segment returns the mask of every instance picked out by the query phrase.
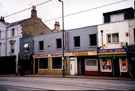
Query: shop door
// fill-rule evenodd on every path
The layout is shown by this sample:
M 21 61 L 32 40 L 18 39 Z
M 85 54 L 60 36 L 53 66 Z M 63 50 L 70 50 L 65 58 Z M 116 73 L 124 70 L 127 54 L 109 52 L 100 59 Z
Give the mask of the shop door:
M 75 69 L 74 65 L 74 61 L 70 61 L 70 73 L 71 75 L 75 75 L 75 70 L 74 67 Z
M 35 59 L 35 74 L 38 74 L 38 59 Z
M 81 57 L 83 58 L 79 58 L 78 56 L 78 75 L 84 75 L 85 69 L 85 62 L 84 59 L 86 58 Z
M 116 76 L 120 76 L 120 71 L 119 62 L 119 58 L 115 58 L 114 60 L 113 58 L 113 72 L 114 70 L 113 75 Z

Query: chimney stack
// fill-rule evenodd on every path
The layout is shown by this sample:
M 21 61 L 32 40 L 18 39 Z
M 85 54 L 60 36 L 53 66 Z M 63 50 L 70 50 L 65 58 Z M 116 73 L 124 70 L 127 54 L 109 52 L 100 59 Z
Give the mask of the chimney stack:
M 32 6 L 31 14 L 31 18 L 36 18 L 37 16 L 36 6 Z
M 60 31 L 60 26 L 58 21 L 55 21 L 54 27 L 55 31 L 58 31 L 56 32 Z
M 1 16 L 0 21 L 5 22 L 4 17 Z

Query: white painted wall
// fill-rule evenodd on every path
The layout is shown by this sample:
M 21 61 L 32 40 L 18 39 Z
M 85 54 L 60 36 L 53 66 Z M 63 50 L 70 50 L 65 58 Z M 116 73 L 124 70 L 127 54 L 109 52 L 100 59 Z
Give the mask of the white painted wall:
M 126 31 L 128 34 L 129 30 L 129 26 L 128 23 L 129 25 L 128 20 L 124 20 L 124 21 L 117 22 L 109 23 L 102 24 L 98 26 L 98 43 L 100 47 L 102 45 L 101 30 L 103 30 L 103 44 L 105 44 L 105 49 L 117 48 L 121 48 L 121 44 L 120 43 L 122 42 L 126 42 L 124 43 L 128 42 L 129 44 L 129 36 L 126 36 Z M 107 34 L 111 34 L 112 33 L 119 33 L 119 43 L 118 43 L 112 44 L 111 42 L 111 44 L 107 43 Z
M 134 34 L 133 30 L 135 29 L 135 19 L 130 20 L 128 21 L 129 33 L 129 44 L 135 44 L 134 39 Z
M 11 40 L 15 41 L 15 45 L 14 43 L 15 47 L 14 46 L 15 50 L 14 55 L 18 55 L 19 51 L 20 42 L 19 39 L 23 37 L 22 36 L 21 31 L 22 33 L 21 27 L 22 26 L 18 25 L 16 26 L 15 26 L 8 28 L 7 35 L 7 56 L 11 56 L 11 46 L 10 42 Z M 15 35 L 13 36 L 11 36 L 12 31 L 13 27 L 15 30 Z
M 5 46 L 6 42 L 5 44 L 6 40 L 5 42 L 6 32 L 6 25 L 4 25 L 4 24 L 0 22 L 0 27 L 1 35 L 0 40 L 1 48 L 0 53 L 1 51 L 0 56 L 5 56 Z

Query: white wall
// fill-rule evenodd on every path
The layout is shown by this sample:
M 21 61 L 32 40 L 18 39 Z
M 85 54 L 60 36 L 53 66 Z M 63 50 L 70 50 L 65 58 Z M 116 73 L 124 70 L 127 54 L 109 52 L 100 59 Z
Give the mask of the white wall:
M 4 24 L 0 22 L 0 27 L 1 35 L 0 39 L 1 47 L 0 53 L 1 51 L 0 56 L 5 56 L 5 48 L 6 42 L 5 44 L 6 40 L 5 42 L 6 32 L 6 25 L 4 25 Z
M 7 56 L 11 56 L 11 46 L 10 42 L 11 40 L 15 41 L 14 48 L 15 48 L 14 53 L 14 55 L 18 55 L 19 51 L 20 43 L 19 39 L 23 37 L 22 36 L 21 31 L 22 33 L 21 27 L 22 26 L 19 25 L 15 26 L 8 28 L 7 35 Z M 13 36 L 11 36 L 12 31 L 13 27 L 15 30 L 15 35 Z
M 129 44 L 135 44 L 134 39 L 134 34 L 133 30 L 135 29 L 135 19 L 131 19 L 133 20 L 129 20 L 128 22 L 129 26 L 128 24 L 129 30 Z
M 125 20 L 120 22 L 108 23 L 102 24 L 98 26 L 98 43 L 100 47 L 102 45 L 101 30 L 103 30 L 103 44 L 105 44 L 105 49 L 117 48 L 121 48 L 121 47 L 120 43 L 123 42 L 128 42 L 129 44 L 129 36 L 126 36 L 126 32 L 130 31 L 127 29 L 129 29 L 128 26 L 128 20 Z M 111 34 L 112 33 L 119 33 L 119 43 L 112 44 L 111 42 L 111 44 L 107 43 L 107 34 Z

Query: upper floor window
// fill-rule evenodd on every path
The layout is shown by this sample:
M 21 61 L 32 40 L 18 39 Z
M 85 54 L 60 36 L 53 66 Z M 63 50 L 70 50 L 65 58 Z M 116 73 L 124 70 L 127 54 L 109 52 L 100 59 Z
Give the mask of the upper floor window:
M 39 41 L 39 50 L 44 50 L 44 41 Z
M 11 43 L 11 54 L 13 54 L 15 50 L 14 49 L 14 43 Z
M 29 52 L 30 45 L 28 44 L 30 43 L 25 43 L 24 46 L 24 50 L 25 52 Z
M 11 32 L 11 35 L 14 36 L 15 34 L 15 29 L 13 28 Z
M 80 47 L 80 36 L 76 36 L 75 38 L 74 36 L 74 47 Z
M 56 39 L 56 44 L 57 48 L 62 48 L 62 40 L 60 39 Z
M 107 34 L 107 43 L 119 43 L 119 34 L 117 33 L 113 33 L 115 34 Z
M 124 13 L 122 13 L 118 14 L 110 15 L 110 18 L 111 22 L 119 21 L 124 20 Z
M 97 35 L 96 34 L 92 34 L 89 36 L 90 40 L 90 46 L 96 46 L 97 44 Z

